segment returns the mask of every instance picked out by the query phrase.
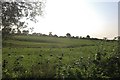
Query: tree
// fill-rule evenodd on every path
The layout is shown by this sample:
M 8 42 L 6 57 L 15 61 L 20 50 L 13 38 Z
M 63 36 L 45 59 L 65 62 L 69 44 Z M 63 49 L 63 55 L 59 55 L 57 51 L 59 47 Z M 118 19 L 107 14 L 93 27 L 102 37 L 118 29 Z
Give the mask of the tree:
M 1 16 L 2 20 L 2 28 L 3 38 L 9 36 L 8 33 L 9 35 L 12 31 L 12 28 L 16 26 L 17 31 L 19 31 L 19 29 L 26 28 L 28 23 L 25 21 L 26 20 L 30 20 L 34 22 L 37 22 L 36 18 L 35 18 L 38 14 L 38 16 L 43 14 L 42 8 L 43 4 L 44 3 L 39 1 L 37 2 L 25 2 L 11 1 L 12 2 L 0 2 L 1 3 L 2 3 L 2 12 Z M 23 18 L 24 20 L 22 20 Z M 7 28 L 7 32 L 6 30 Z
M 80 37 L 78 36 L 74 37 L 77 39 Z
M 80 39 L 82 39 L 82 36 L 80 36 Z
M 16 34 L 14 33 L 16 32 L 14 28 L 12 31 L 12 34 Z
M 49 36 L 52 36 L 52 32 L 49 32 Z
M 11 36 L 10 35 L 11 28 L 7 27 L 9 28 L 3 28 L 2 31 L 2 35 L 3 39 L 5 39 Z
M 17 34 L 20 35 L 21 33 L 21 32 L 18 28 Z
M 23 34 L 28 35 L 29 33 L 29 31 L 27 30 L 23 30 Z
M 70 38 L 68 37 L 71 37 L 71 35 L 72 34 L 68 33 L 67 32 L 66 37 Z
M 54 37 L 58 37 L 55 33 Z
M 107 40 L 107 37 L 103 37 L 103 40 Z
M 88 35 L 85 37 L 88 39 L 90 39 L 90 36 Z

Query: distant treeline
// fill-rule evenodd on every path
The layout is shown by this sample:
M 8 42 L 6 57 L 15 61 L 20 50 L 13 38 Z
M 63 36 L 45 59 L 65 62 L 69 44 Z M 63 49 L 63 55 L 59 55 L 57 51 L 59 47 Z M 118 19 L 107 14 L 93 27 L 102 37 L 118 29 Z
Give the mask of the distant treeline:
M 86 37 L 78 36 L 71 36 L 71 34 L 70 33 L 66 33 L 66 35 L 64 36 L 59 36 L 55 34 L 53 36 L 52 32 L 48 32 L 50 33 L 47 35 L 48 34 L 39 33 L 33 32 L 35 33 L 29 34 L 29 30 L 25 30 L 21 31 L 21 30 L 16 31 L 15 29 L 11 30 L 12 29 L 4 29 L 6 30 L 2 30 L 2 38 L 4 39 L 9 38 L 15 35 L 29 35 L 33 36 L 31 35 L 36 36 L 47 36 L 53 37 L 64 38 L 68 38 L 79 39 L 83 39 L 96 40 L 100 40 L 113 41 L 118 40 L 119 35 L 118 37 L 115 37 L 111 40 L 107 39 L 107 37 L 103 37 L 103 39 L 95 38 L 89 36 L 91 35 L 86 35 Z M 0 30 L 0 32 L 1 32 L 1 31 Z
M 77 36 L 71 36 L 71 34 L 70 33 L 66 33 L 66 35 L 64 36 L 59 36 L 55 34 L 53 36 L 52 32 L 49 32 L 49 35 L 41 33 L 37 33 L 35 32 L 31 34 L 30 35 L 28 30 L 23 30 L 21 33 L 20 31 L 16 33 L 11 33 L 14 35 L 24 35 L 37 36 L 45 36 L 52 37 L 65 38 L 78 39 L 83 39 L 96 40 L 101 40 L 114 41 L 118 38 L 116 37 L 112 40 L 108 40 L 107 37 L 102 38 L 104 39 L 95 38 L 91 38 L 90 35 L 85 36 L 87 37 Z

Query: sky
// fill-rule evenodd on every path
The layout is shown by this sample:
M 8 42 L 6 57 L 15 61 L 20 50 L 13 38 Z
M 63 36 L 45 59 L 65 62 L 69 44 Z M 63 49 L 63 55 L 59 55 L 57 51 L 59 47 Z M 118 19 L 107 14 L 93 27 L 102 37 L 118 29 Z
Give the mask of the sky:
M 34 31 L 33 32 L 43 33 L 45 34 L 49 34 L 49 32 L 52 32 L 53 35 L 56 34 L 59 36 L 65 36 L 67 32 L 68 33 L 69 33 L 73 36 L 81 36 L 86 37 L 86 35 L 90 35 L 90 37 L 99 38 L 107 37 L 108 39 L 112 39 L 118 35 L 118 0 L 99 0 L 101 1 L 95 0 L 47 0 L 45 6 L 46 6 L 44 10 L 45 15 L 41 17 L 37 17 L 37 18 L 39 22 L 35 23 L 31 22 L 29 24 L 30 27 L 34 27 Z

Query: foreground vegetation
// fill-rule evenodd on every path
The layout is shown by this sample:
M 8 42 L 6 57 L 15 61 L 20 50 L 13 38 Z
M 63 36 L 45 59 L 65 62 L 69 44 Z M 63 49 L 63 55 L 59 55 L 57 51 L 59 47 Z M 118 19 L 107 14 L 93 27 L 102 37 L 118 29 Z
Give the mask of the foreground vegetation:
M 115 41 L 97 40 L 92 40 L 84 39 L 86 40 L 80 39 L 62 38 L 43 36 L 39 36 L 41 37 L 35 36 L 26 36 L 20 35 L 22 36 L 16 36 L 10 39 L 3 42 L 3 53 L 2 57 L 3 63 L 3 79 L 6 78 L 53 78 L 60 79 L 58 78 L 65 79 L 69 78 L 78 79 L 82 79 L 89 78 L 93 79 L 100 78 L 115 78 L 113 77 L 119 78 L 120 72 L 120 60 L 119 47 L 118 45 L 119 41 Z

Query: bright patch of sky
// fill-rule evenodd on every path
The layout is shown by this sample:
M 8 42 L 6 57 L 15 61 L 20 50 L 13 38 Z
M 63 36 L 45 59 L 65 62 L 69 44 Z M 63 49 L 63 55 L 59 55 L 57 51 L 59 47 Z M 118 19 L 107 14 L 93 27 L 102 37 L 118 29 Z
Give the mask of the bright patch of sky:
M 106 37 L 110 39 L 113 38 L 118 35 L 118 0 L 82 0 L 47 0 L 45 5 L 46 5 L 45 9 L 45 13 L 44 17 L 38 17 L 36 18 L 40 21 L 36 24 L 31 22 L 29 24 L 30 27 L 34 27 L 34 31 L 33 32 L 43 33 L 45 34 L 49 34 L 49 32 L 52 32 L 52 34 L 56 34 L 59 36 L 65 36 L 67 32 L 68 33 L 69 33 L 73 36 L 81 36 L 86 37 L 86 35 L 91 35 L 89 36 L 94 37 L 101 38 Z

